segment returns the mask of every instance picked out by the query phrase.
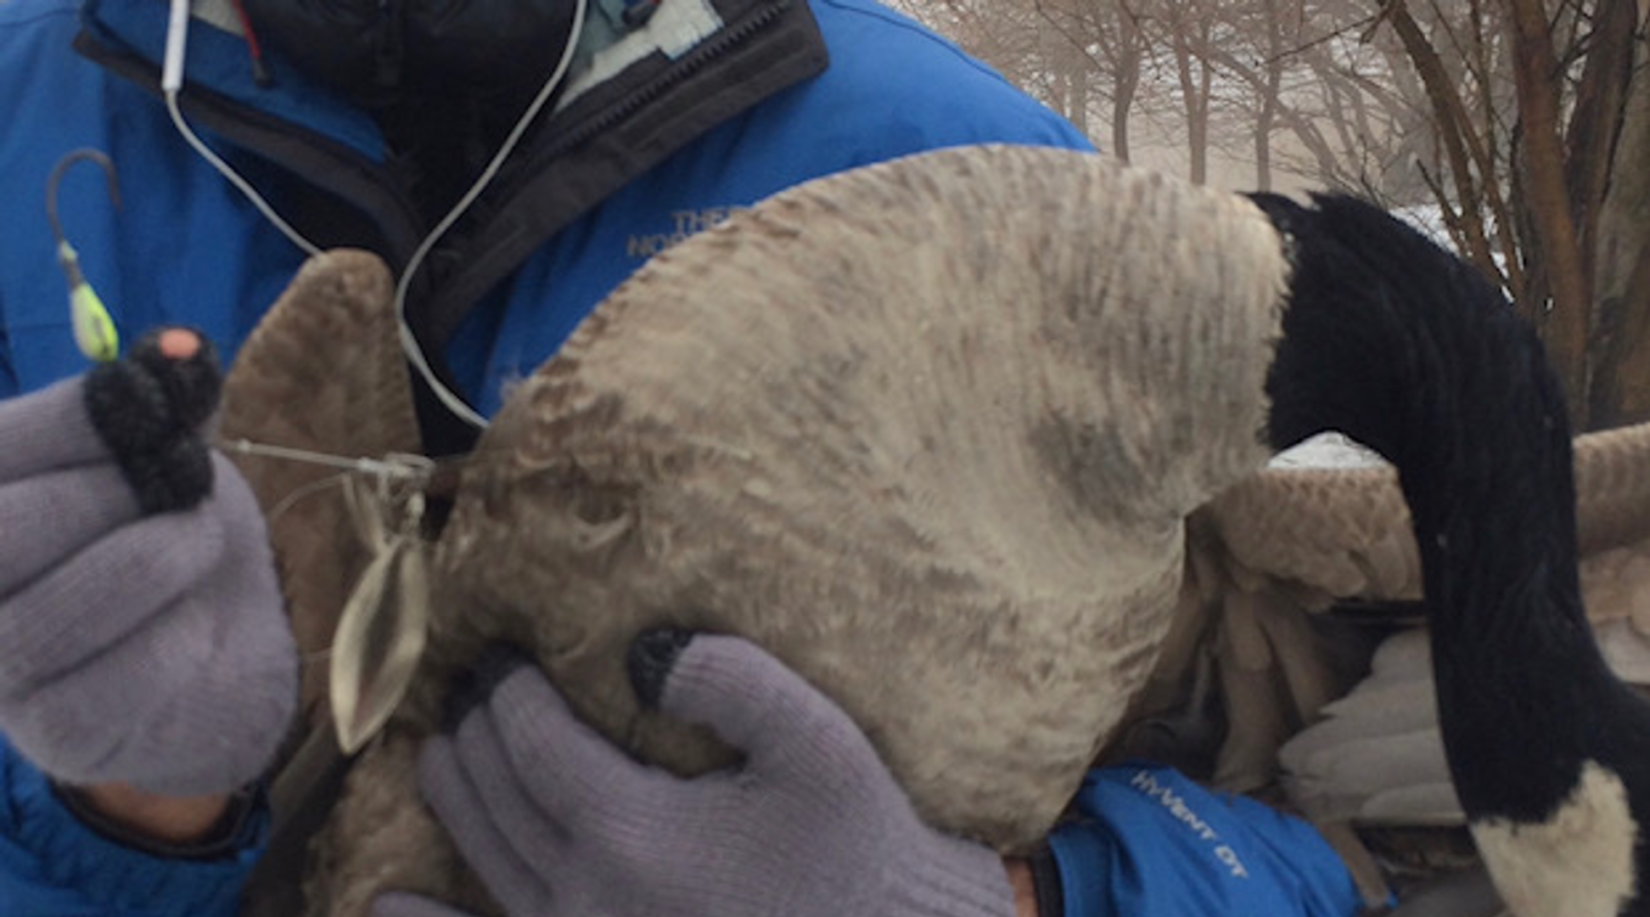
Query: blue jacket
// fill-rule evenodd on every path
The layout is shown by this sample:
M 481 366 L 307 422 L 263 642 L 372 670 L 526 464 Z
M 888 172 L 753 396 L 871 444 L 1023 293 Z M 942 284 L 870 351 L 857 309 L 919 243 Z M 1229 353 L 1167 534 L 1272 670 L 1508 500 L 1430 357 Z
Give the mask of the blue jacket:
M 1074 818 L 1049 836 L 1068 917 L 1138 917 L 1142 915 L 1217 915 L 1221 917 L 1352 917 L 1361 911 L 1362 900 L 1339 856 L 1311 826 L 1247 797 L 1211 792 L 1168 767 L 1139 763 L 1091 771 L 1073 802 Z
M 231 852 L 213 858 L 188 860 L 160 856 L 113 841 L 72 817 L 48 780 L 19 757 L 0 734 L 0 914 L 13 917 L 211 917 L 236 913 L 239 892 L 260 852 L 267 832 L 267 813 L 257 812 L 230 841 Z
M 589 44 L 608 77 L 569 95 L 533 130 L 497 180 L 445 237 L 410 289 L 407 318 L 440 372 L 484 414 L 497 410 L 502 386 L 546 360 L 599 300 L 653 253 L 744 205 L 810 178 L 910 153 L 964 143 L 1006 142 L 1088 148 L 1076 130 L 943 40 L 868 0 L 717 0 L 674 7 L 703 10 L 698 31 L 622 36 L 614 2 L 593 0 Z M 163 322 L 201 327 L 230 357 L 302 262 L 303 255 L 179 137 L 156 93 L 168 9 L 161 0 L 0 0 L 0 163 L 0 398 L 37 388 L 86 368 L 72 338 L 64 287 L 42 201 L 48 175 L 60 156 L 88 146 L 110 154 L 125 192 L 114 207 L 95 168 L 81 164 L 66 174 L 60 193 L 61 222 L 125 341 Z M 196 0 L 181 108 L 190 123 L 316 245 L 370 248 L 399 271 L 427 232 L 371 118 L 325 94 L 276 57 L 274 87 L 256 86 L 241 36 L 199 20 L 203 8 L 227 3 Z M 79 824 L 36 771 L 0 744 L 0 912 L 8 917 L 91 914 L 126 917 L 229 915 L 256 847 L 214 862 L 129 855 Z
M 665 85 L 593 89 L 561 107 L 514 157 L 546 163 L 503 173 L 437 248 L 407 304 L 412 325 L 483 414 L 496 410 L 502 383 L 538 367 L 598 301 L 656 250 L 737 208 L 808 178 L 948 144 L 998 141 L 1086 148 L 1077 131 L 942 40 L 867 0 L 718 0 L 730 23 L 778 10 L 769 31 L 723 55 L 733 74 L 698 95 L 703 72 L 673 86 L 659 54 Z M 8 202 L 8 219 L 0 223 L 0 396 L 33 389 L 85 367 L 69 335 L 64 295 L 43 207 L 37 205 L 55 160 L 77 146 L 108 151 L 126 189 L 124 208 L 112 207 L 95 167 L 76 166 L 61 189 L 62 223 L 126 339 L 163 321 L 196 324 L 232 353 L 301 262 L 301 254 L 180 140 L 153 92 L 154 64 L 165 42 L 163 0 L 84 0 L 84 33 L 73 0 L 9 0 L 0 10 L 0 122 L 15 126 L 0 145 L 0 199 Z M 253 84 L 242 39 L 197 21 L 190 34 L 184 113 L 214 147 L 224 151 L 309 237 L 322 244 L 371 248 L 399 268 L 427 229 L 390 177 L 383 141 L 368 117 L 321 94 L 277 60 L 274 89 Z M 580 144 L 575 139 L 607 109 L 636 105 L 619 90 L 650 99 L 652 106 Z M 68 50 L 77 33 L 92 62 Z M 294 175 L 323 175 L 328 187 L 300 182 Z M 795 50 L 773 50 L 783 37 Z

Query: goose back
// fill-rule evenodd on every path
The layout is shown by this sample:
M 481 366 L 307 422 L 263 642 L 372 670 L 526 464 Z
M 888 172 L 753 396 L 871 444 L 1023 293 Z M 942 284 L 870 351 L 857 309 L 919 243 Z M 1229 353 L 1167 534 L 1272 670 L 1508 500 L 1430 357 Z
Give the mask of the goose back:
M 926 817 L 945 828 L 1020 850 L 1045 833 L 1151 666 L 1180 582 L 1183 515 L 1260 461 L 1261 385 L 1284 277 L 1275 234 L 1242 204 L 1081 155 L 1004 148 L 931 155 L 833 179 L 777 198 L 656 263 L 607 301 L 558 356 L 513 393 L 471 463 L 438 559 L 457 614 L 438 616 L 436 644 L 455 660 L 500 637 L 531 647 L 583 716 L 645 757 L 693 771 L 726 759 L 695 750 L 690 733 L 635 709 L 620 662 L 633 635 L 659 623 L 753 636 L 843 704 L 873 738 Z
M 662 624 L 749 635 L 843 704 L 870 736 L 926 820 L 1012 852 L 1045 834 L 1146 678 L 1175 606 L 1182 571 L 1184 515 L 1265 460 L 1263 386 L 1287 271 L 1275 230 L 1250 203 L 1078 153 L 997 146 L 937 152 L 834 176 L 775 197 L 657 258 L 598 308 L 557 356 L 515 388 L 471 459 L 438 549 L 428 665 L 385 737 L 356 765 L 323 849 L 325 912 L 356 915 L 383 886 L 461 896 L 422 851 L 443 843 L 413 800 L 416 739 L 436 725 L 449 678 L 496 640 L 525 647 L 593 726 L 645 759 L 688 773 L 729 760 L 708 737 L 638 710 L 624 674 L 624 651 L 637 632 Z

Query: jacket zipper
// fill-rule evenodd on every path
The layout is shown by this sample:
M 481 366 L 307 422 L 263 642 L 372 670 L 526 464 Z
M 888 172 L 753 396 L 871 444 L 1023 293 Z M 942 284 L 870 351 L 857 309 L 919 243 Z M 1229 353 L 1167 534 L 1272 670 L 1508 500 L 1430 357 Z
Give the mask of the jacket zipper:
M 716 59 L 749 39 L 778 20 L 793 4 L 793 0 L 774 0 L 737 23 L 728 26 L 696 47 L 687 55 L 651 82 L 639 88 L 589 121 L 545 148 L 534 160 L 539 161 L 557 158 L 620 123 L 673 87 L 685 81 Z

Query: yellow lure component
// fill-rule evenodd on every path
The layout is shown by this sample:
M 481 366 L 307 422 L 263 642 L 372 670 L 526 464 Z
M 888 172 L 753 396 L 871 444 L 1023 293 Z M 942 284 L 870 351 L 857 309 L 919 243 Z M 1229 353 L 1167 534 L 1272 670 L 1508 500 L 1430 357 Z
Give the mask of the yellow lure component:
M 67 242 L 61 242 L 59 249 L 59 259 L 69 280 L 70 311 L 74 338 L 80 350 L 88 359 L 98 362 L 107 362 L 116 359 L 119 353 L 118 333 L 109 312 L 96 292 L 85 280 L 79 269 L 77 255 Z
M 107 177 L 109 192 L 116 207 L 120 205 L 119 190 L 112 163 L 104 153 L 90 149 L 77 149 L 67 154 L 58 161 L 49 177 L 47 191 L 47 212 L 57 247 L 57 257 L 68 284 L 71 322 L 74 338 L 79 348 L 88 359 L 98 362 L 107 362 L 116 359 L 119 353 L 119 337 L 111 315 L 80 269 L 78 254 L 65 237 L 58 217 L 57 192 L 63 173 L 75 162 L 84 159 L 91 160 L 102 167 Z

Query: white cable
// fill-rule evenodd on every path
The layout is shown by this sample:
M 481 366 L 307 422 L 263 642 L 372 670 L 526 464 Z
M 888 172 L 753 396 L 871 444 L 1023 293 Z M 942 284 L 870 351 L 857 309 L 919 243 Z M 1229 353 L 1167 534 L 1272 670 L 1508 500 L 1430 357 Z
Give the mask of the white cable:
M 305 238 L 286 222 L 256 190 L 196 134 L 184 118 L 179 103 L 179 96 L 182 91 L 191 0 L 171 0 L 167 36 L 164 50 L 161 86 L 172 122 L 185 141 L 251 202 L 257 210 L 308 256 L 319 254 L 320 249 Z
M 533 120 L 565 78 L 571 66 L 583 29 L 588 0 L 582 0 L 576 4 L 570 35 L 557 66 L 478 179 L 418 247 L 408 262 L 397 284 L 394 301 L 403 351 L 443 405 L 457 417 L 478 429 L 485 429 L 489 422 L 443 384 L 436 376 L 405 317 L 406 298 L 413 278 L 425 258 L 439 240 L 475 201 L 494 178 Z
M 167 106 L 176 129 L 192 148 L 227 180 L 270 222 L 307 255 L 312 257 L 321 253 L 321 249 L 302 235 L 275 211 L 265 198 L 245 179 L 211 149 L 192 129 L 182 115 L 178 101 L 178 89 L 166 90 L 165 95 Z
M 161 82 L 163 92 L 175 92 L 182 87 L 187 38 L 190 16 L 190 0 L 171 0 Z
M 417 247 L 404 268 L 396 286 L 394 304 L 403 352 L 445 407 L 462 420 L 479 429 L 485 429 L 489 422 L 438 379 L 406 319 L 406 300 L 412 279 L 435 244 L 463 215 L 501 170 L 503 164 L 548 100 L 565 79 L 573 61 L 584 26 L 588 0 L 577 2 L 569 36 L 558 64 L 477 180 Z M 162 86 L 171 119 L 184 140 L 252 203 L 257 210 L 309 257 L 322 252 L 278 214 L 258 191 L 198 137 L 183 116 L 177 99 L 183 83 L 184 56 L 191 0 L 171 0 L 171 12 L 163 65 Z

